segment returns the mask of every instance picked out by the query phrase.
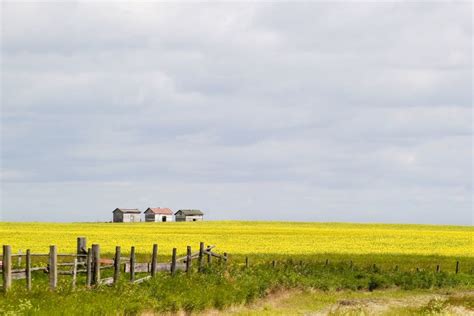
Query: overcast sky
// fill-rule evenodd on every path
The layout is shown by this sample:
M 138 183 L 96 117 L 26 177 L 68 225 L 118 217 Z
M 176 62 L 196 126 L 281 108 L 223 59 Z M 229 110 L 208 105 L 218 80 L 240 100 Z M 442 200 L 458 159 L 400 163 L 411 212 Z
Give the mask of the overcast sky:
M 1 221 L 107 221 L 116 207 L 140 208 L 159 207 L 203 209 L 208 219 L 386 222 L 454 224 L 471 225 L 473 200 L 472 165 L 472 4 L 468 2 L 369 3 L 357 2 L 313 3 L 125 3 L 18 3 L 2 1 L 1 159 L 2 192 Z

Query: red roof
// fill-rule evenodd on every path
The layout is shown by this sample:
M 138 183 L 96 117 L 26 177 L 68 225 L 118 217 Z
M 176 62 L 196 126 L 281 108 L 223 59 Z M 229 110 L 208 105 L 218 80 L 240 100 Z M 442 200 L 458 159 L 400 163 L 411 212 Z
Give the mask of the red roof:
M 157 207 L 159 208 L 148 208 L 146 212 L 148 212 L 150 210 L 155 214 L 172 215 L 173 215 L 173 213 L 171 209 L 167 208 L 163 208 Z

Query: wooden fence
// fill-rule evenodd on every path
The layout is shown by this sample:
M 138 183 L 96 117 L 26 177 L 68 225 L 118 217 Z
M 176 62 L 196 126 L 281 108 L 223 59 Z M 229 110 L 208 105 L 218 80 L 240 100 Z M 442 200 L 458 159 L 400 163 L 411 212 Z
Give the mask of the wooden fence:
M 456 261 L 454 270 L 455 274 L 460 273 L 460 261 Z M 371 271 L 375 272 L 376 271 L 381 271 L 380 267 L 378 267 L 375 263 L 370 266 Z M 250 267 L 250 260 L 248 256 L 246 256 L 244 262 L 245 269 Z M 353 272 L 355 267 L 354 263 L 351 259 L 348 263 L 348 268 Z M 276 268 L 278 262 L 275 260 L 271 260 L 270 264 L 272 268 Z M 441 272 L 441 268 L 440 264 L 437 264 L 435 270 L 436 274 Z M 330 262 L 329 259 L 325 259 L 324 264 L 325 267 L 328 267 Z M 399 270 L 399 266 L 395 265 L 391 271 L 398 272 Z M 285 262 L 292 264 L 290 265 L 295 265 L 295 263 L 291 258 Z M 415 267 L 416 272 L 426 271 L 427 270 Z M 299 260 L 299 266 L 303 266 L 303 260 Z M 470 271 L 471 274 L 474 274 L 474 266 Z
M 29 249 L 24 253 L 12 254 L 10 245 L 3 245 L 2 261 L 0 263 L 3 279 L 3 291 L 8 291 L 12 285 L 12 280 L 25 279 L 26 289 L 31 290 L 32 284 L 32 271 L 42 271 L 48 275 L 50 289 L 56 289 L 58 281 L 58 275 L 72 275 L 72 287 L 76 287 L 77 276 L 81 273 L 86 274 L 86 286 L 90 287 L 105 284 L 112 284 L 117 283 L 122 273 L 128 273 L 130 282 L 140 283 L 155 276 L 159 272 L 168 272 L 174 275 L 179 271 L 191 272 L 193 259 L 197 259 L 198 271 L 202 271 L 205 264 L 211 264 L 213 256 L 221 261 L 227 262 L 227 253 L 219 254 L 213 251 L 215 246 L 206 246 L 200 241 L 199 251 L 192 252 L 191 246 L 187 246 L 186 256 L 177 258 L 177 249 L 173 247 L 171 261 L 163 263 L 158 263 L 158 245 L 154 243 L 150 262 L 140 263 L 136 262 L 135 246 L 131 246 L 129 258 L 121 256 L 121 246 L 116 246 L 114 258 L 101 258 L 100 244 L 94 244 L 87 249 L 86 238 L 80 236 L 77 240 L 77 252 L 73 254 L 59 254 L 55 245 L 50 246 L 49 253 L 32 253 Z M 32 267 L 32 257 L 48 257 L 48 266 Z M 105 269 L 113 269 L 113 277 L 101 278 L 101 271 Z M 24 266 L 16 269 L 12 269 L 14 257 L 18 260 L 16 266 Z M 146 273 L 149 275 L 137 279 L 135 273 Z M 58 258 L 72 259 L 72 262 L 58 262 Z M 62 266 L 70 270 L 59 270 Z M 26 259 L 22 265 L 22 258 Z

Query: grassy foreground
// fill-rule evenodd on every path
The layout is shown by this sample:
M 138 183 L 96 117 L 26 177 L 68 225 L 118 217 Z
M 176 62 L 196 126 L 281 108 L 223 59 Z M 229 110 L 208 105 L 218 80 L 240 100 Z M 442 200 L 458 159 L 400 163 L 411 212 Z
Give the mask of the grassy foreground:
M 233 306 L 242 306 L 251 303 L 272 293 L 290 289 L 297 289 L 301 291 L 321 291 L 316 301 L 321 305 L 310 305 L 314 308 L 324 307 L 324 303 L 333 303 L 340 296 L 340 292 L 353 293 L 376 292 L 380 290 L 395 289 L 407 291 L 428 290 L 453 290 L 466 291 L 474 287 L 474 275 L 467 273 L 454 274 L 447 272 L 436 273 L 433 271 L 383 270 L 369 266 L 363 267 L 351 266 L 346 262 L 334 262 L 327 265 L 323 262 L 296 262 L 289 260 L 277 264 L 274 268 L 270 263 L 259 262 L 247 268 L 237 264 L 227 265 L 216 263 L 199 273 L 195 271 L 189 274 L 182 273 L 172 276 L 167 273 L 160 273 L 156 278 L 141 284 L 129 284 L 124 277 L 121 283 L 114 287 L 102 286 L 92 290 L 86 290 L 81 279 L 77 289 L 73 290 L 66 278 L 62 278 L 59 289 L 55 292 L 47 290 L 46 275 L 35 274 L 33 291 L 27 294 L 23 285 L 16 283 L 14 288 L 0 299 L 0 314 L 22 315 L 26 314 L 45 315 L 133 315 L 143 313 L 147 314 L 184 311 L 188 313 L 201 312 L 208 309 L 225 310 Z
M 89 244 L 100 243 L 103 257 L 111 256 L 115 245 L 121 245 L 125 256 L 130 246 L 136 246 L 140 262 L 149 261 L 152 243 L 159 243 L 161 262 L 169 260 L 172 247 L 177 247 L 182 254 L 189 243 L 196 250 L 199 241 L 217 245 L 218 252 L 228 251 L 231 255 L 228 264 L 216 262 L 202 273 L 179 273 L 173 277 L 166 273 L 160 273 L 157 278 L 141 284 L 130 284 L 124 275 L 121 284 L 113 287 L 104 286 L 91 290 L 85 289 L 83 276 L 79 277 L 76 290 L 71 289 L 69 276 L 61 276 L 58 291 L 52 292 L 47 289 L 47 276 L 40 271 L 33 275 L 33 291 L 29 293 L 24 290 L 24 281 L 14 281 L 13 289 L 8 293 L 0 296 L 0 314 L 23 315 L 33 314 L 56 315 L 94 314 L 119 315 L 147 314 L 182 311 L 193 313 L 210 309 L 231 311 L 230 306 L 245 306 L 280 291 L 304 291 L 309 305 L 313 310 L 335 302 L 345 293 L 350 297 L 368 293 L 405 293 L 421 291 L 473 291 L 474 285 L 473 227 L 448 226 L 317 223 L 247 222 L 204 222 L 200 223 L 168 223 L 110 224 L 76 223 L 70 224 L 0 223 L 0 243 L 12 245 L 14 252 L 29 248 L 34 252 L 46 252 L 50 244 L 57 245 L 60 253 L 75 252 L 75 237 L 86 236 Z M 460 273 L 454 274 L 456 260 L 461 262 Z M 243 263 L 247 255 L 250 259 L 250 267 L 246 268 Z M 441 265 L 441 272 L 435 273 L 436 265 Z M 269 310 L 267 314 L 276 314 L 278 310 Z

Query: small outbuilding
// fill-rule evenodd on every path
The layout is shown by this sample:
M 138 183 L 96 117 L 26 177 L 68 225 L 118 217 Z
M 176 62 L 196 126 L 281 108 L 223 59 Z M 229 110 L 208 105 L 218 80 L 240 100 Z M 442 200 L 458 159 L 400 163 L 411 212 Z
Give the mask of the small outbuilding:
M 113 212 L 113 222 L 140 222 L 141 220 L 141 211 L 138 209 L 134 209 L 116 208 Z
M 173 221 L 173 213 L 171 209 L 167 208 L 163 208 L 157 207 L 159 208 L 149 208 L 144 212 L 145 216 L 145 221 L 148 222 L 168 222 Z
M 204 213 L 199 210 L 180 210 L 175 213 L 175 220 L 178 222 L 187 221 L 185 222 L 194 221 L 203 221 L 203 217 Z

